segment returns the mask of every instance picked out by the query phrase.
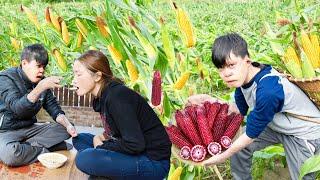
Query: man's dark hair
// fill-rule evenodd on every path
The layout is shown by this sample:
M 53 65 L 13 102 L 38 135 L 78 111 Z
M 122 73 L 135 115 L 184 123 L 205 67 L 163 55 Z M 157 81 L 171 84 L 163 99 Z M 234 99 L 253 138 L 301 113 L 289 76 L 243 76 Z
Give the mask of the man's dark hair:
M 35 60 L 42 65 L 46 66 L 48 63 L 48 53 L 46 49 L 45 49 L 43 45 L 39 44 L 31 44 L 33 45 L 26 46 L 23 50 L 21 54 L 21 61 L 25 59 L 26 60 L 29 62 L 33 60 Z
M 239 56 L 243 58 L 247 55 L 249 58 L 249 53 L 247 48 L 247 44 L 245 40 L 239 35 L 235 33 L 231 33 L 218 37 L 214 42 L 212 48 L 212 61 L 214 65 L 218 68 L 222 68 L 226 63 L 226 58 L 227 60 L 230 56 L 231 51 L 235 56 Z

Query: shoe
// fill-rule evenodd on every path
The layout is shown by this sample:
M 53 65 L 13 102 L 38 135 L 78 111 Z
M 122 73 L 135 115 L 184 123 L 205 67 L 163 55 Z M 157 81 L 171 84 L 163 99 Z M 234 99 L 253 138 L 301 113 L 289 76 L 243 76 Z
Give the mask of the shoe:
M 51 152 L 62 150 L 68 150 L 68 151 L 72 149 L 73 147 L 71 144 L 64 141 L 62 142 L 57 144 L 47 149 Z

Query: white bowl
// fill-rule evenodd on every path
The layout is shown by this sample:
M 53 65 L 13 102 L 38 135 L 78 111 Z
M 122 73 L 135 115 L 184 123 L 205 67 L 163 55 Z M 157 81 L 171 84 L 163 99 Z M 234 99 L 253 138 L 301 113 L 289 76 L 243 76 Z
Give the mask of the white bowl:
M 59 153 L 43 153 L 45 154 L 41 154 L 38 156 L 38 160 L 42 163 L 41 164 L 50 169 L 53 169 L 61 167 L 66 162 L 68 158 L 64 155 Z

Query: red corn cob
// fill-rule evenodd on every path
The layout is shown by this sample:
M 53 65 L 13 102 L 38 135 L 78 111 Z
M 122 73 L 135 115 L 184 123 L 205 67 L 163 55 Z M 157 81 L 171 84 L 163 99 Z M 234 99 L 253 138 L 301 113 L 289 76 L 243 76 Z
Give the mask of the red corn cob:
M 216 116 L 213 126 L 212 131 L 213 137 L 215 142 L 219 142 L 221 137 L 222 137 L 225 131 L 225 127 L 228 113 L 228 104 L 221 104 L 220 110 Z
M 207 149 L 210 155 L 211 154 L 213 156 L 221 153 L 221 149 L 222 149 L 220 144 L 216 142 L 211 142 L 207 147 Z
M 191 151 L 190 153 L 191 149 L 187 146 L 183 146 L 181 149 L 179 154 L 182 159 L 188 160 L 190 157 L 190 155 Z
M 239 129 L 244 117 L 240 114 L 236 114 L 235 116 L 229 124 L 224 133 L 223 136 L 226 136 L 230 138 L 231 139 L 233 139 L 236 134 L 238 130 Z
M 204 107 L 196 107 L 197 123 L 198 129 L 201 136 L 203 142 L 205 146 L 206 146 L 213 141 L 213 137 L 212 135 L 210 127 L 209 129 L 207 118 L 206 119 L 205 111 Z
M 187 106 L 185 109 L 185 111 L 192 120 L 195 125 L 197 122 L 196 107 L 198 106 Z
M 192 145 L 182 133 L 179 129 L 179 128 L 173 125 L 169 125 L 169 126 L 165 128 L 167 132 L 172 143 L 178 147 L 178 148 L 182 148 L 182 147 L 186 146 L 190 148 L 192 148 Z
M 225 128 L 225 132 L 227 128 L 232 121 L 233 119 L 236 115 L 236 113 L 232 112 L 234 113 L 229 114 L 227 117 Z
M 159 70 L 158 70 L 154 72 L 154 75 L 152 83 L 152 90 L 151 101 L 152 105 L 156 106 L 160 105 L 161 101 L 161 74 Z
M 195 145 L 191 150 L 191 157 L 193 161 L 198 162 L 203 161 L 205 158 L 207 152 L 205 148 L 201 145 Z
M 192 121 L 192 120 L 188 115 L 186 112 L 177 110 L 175 114 L 175 118 L 177 123 L 177 125 L 181 130 L 183 133 L 193 145 L 198 144 L 198 145 L 202 145 L 203 144 L 201 140 L 200 136 L 197 130 L 196 126 Z
M 211 130 L 213 127 L 213 123 L 214 125 L 215 118 L 219 111 L 220 107 L 220 103 L 216 102 L 212 103 L 208 102 L 205 102 L 204 104 L 205 110 L 206 108 L 207 116 L 208 124 Z

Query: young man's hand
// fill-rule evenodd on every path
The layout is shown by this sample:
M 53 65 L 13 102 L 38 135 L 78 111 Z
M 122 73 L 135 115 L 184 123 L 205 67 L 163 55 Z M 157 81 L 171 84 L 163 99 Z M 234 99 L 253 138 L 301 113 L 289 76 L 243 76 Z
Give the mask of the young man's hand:
M 70 135 L 72 137 L 76 137 L 78 134 L 74 126 L 70 124 L 70 125 L 67 126 L 67 131 Z
M 201 105 L 208 101 L 209 102 L 213 103 L 214 102 L 224 103 L 224 102 L 216 98 L 209 96 L 211 95 L 203 94 L 195 94 L 197 95 L 190 96 L 187 100 L 186 106 L 195 105 Z M 237 107 L 235 103 L 229 103 L 228 115 L 229 114 L 233 112 L 236 113 L 240 113 L 238 108 Z
M 60 82 L 62 78 L 57 76 L 52 76 L 41 80 L 37 85 L 37 87 L 41 89 L 43 91 L 49 89 L 57 88 L 61 87 Z
M 210 96 L 211 95 L 203 94 L 195 94 L 197 95 L 193 95 L 189 97 L 188 97 L 187 101 L 186 106 L 193 105 L 201 105 L 207 101 L 212 102 L 216 102 L 217 100 L 217 99 Z
M 57 122 L 64 126 L 67 130 L 67 131 L 70 135 L 72 137 L 76 137 L 78 134 L 74 126 L 72 125 L 64 114 L 61 114 L 57 116 L 56 121 Z

